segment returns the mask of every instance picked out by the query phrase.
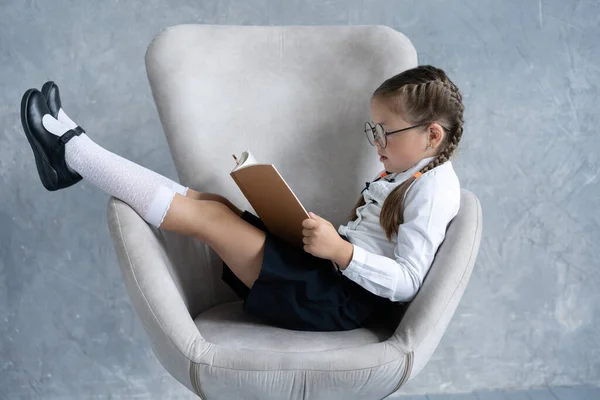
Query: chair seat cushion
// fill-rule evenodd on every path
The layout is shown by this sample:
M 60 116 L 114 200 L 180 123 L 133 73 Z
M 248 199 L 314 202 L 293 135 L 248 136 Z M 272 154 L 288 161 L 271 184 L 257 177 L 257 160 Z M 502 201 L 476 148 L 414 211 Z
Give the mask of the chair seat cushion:
M 322 332 L 289 330 L 264 324 L 254 317 L 244 312 L 242 308 L 243 300 L 220 304 L 195 316 L 194 321 L 202 337 L 209 342 L 221 345 L 258 350 L 301 352 L 310 352 L 361 346 L 386 341 L 394 332 L 385 324 L 373 323 L 364 328 L 345 331 Z

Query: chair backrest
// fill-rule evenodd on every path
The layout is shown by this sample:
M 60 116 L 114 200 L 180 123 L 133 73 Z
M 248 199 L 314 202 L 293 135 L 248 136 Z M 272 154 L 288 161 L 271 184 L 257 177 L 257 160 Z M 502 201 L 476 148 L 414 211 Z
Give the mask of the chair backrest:
M 430 358 L 440 341 L 462 297 L 471 274 L 480 247 L 482 228 L 482 212 L 479 200 L 473 193 L 465 189 L 461 189 L 461 205 L 458 213 L 448 226 L 446 235 L 436 254 L 434 261 L 418 293 L 405 309 L 394 334 L 390 339 L 406 354 L 410 354 L 411 364 L 411 378 L 420 371 Z
M 194 24 L 173 26 L 157 36 L 146 52 L 147 72 L 152 92 L 181 183 L 197 190 L 214 192 L 224 195 L 240 207 L 253 211 L 229 174 L 234 165 L 232 155 L 250 149 L 259 162 L 274 164 L 308 210 L 324 216 L 336 226 L 346 222 L 364 184 L 382 169 L 374 147 L 369 146 L 364 133 L 364 122 L 370 118 L 370 99 L 373 92 L 385 79 L 417 65 L 416 51 L 409 40 L 401 33 L 382 25 L 345 26 L 227 26 Z

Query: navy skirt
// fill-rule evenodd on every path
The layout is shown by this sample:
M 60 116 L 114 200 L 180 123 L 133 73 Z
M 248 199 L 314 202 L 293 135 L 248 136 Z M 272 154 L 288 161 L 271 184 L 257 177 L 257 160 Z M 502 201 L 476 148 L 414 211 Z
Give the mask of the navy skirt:
M 293 330 L 314 331 L 330 331 L 349 330 L 362 327 L 372 317 L 390 309 L 393 303 L 388 299 L 373 294 L 345 276 L 333 266 L 330 260 L 317 257 L 307 252 L 301 247 L 296 247 L 273 235 L 267 230 L 260 218 L 245 210 L 241 218 L 265 232 L 266 238 L 263 263 L 259 276 L 251 289 L 241 282 L 227 265 L 223 262 L 222 280 L 231 287 L 240 298 L 244 299 L 243 307 L 244 311 L 271 325 Z M 343 239 L 348 241 L 347 237 L 340 235 Z

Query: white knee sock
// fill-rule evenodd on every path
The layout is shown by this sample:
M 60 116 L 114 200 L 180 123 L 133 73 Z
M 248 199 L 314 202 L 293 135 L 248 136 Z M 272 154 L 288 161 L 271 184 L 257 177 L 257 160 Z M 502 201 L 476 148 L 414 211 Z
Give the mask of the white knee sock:
M 108 193 L 120 199 L 130 205 L 142 218 L 156 227 L 160 227 L 176 192 L 186 196 L 188 188 L 157 173 L 105 149 L 91 140 L 85 132 L 72 138 L 65 144 L 65 157 L 66 163 L 86 180 Z M 44 115 L 42 122 L 45 128 L 50 132 L 58 136 L 77 126 L 64 112 L 61 107 L 58 115 L 59 121 L 48 114 Z

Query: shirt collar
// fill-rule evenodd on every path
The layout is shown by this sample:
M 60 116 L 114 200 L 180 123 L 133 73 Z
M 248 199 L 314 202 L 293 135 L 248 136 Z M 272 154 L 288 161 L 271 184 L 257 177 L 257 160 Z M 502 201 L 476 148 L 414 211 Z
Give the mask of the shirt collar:
M 437 157 L 434 156 L 432 157 L 424 158 L 418 162 L 413 166 L 407 170 L 403 172 L 393 173 L 385 177 L 394 180 L 394 182 L 402 182 L 404 181 L 427 165 Z

